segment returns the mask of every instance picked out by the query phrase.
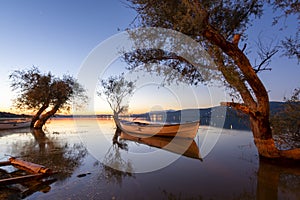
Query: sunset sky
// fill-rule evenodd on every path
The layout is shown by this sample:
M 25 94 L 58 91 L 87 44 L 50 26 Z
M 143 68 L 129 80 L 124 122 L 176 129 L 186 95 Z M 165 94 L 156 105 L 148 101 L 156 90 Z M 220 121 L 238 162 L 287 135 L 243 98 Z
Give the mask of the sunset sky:
M 135 16 L 134 11 L 127 7 L 124 1 L 114 0 L 98 1 L 48 0 L 43 1 L 33 0 L 22 1 L 10 0 L 1 0 L 0 5 L 0 98 L 0 111 L 13 111 L 11 103 L 16 94 L 10 87 L 8 76 L 13 70 L 29 68 L 35 65 L 45 72 L 50 71 L 55 75 L 70 74 L 76 78 L 85 60 L 93 49 L 102 42 L 128 28 Z M 139 86 L 130 100 L 131 112 L 146 111 L 160 109 L 173 109 L 195 107 L 207 107 L 216 105 L 227 98 L 223 89 L 203 86 L 194 89 L 182 84 L 178 87 L 172 86 L 164 88 L 159 85 L 159 77 L 152 77 L 148 76 L 149 80 L 146 84 Z M 290 96 L 293 89 L 300 86 L 300 68 L 296 60 L 289 60 L 278 55 L 271 62 L 272 72 L 264 72 L 259 75 L 269 92 L 271 101 L 281 101 L 286 96 Z M 259 34 L 266 42 L 272 38 L 281 39 L 285 33 L 278 34 L 278 28 L 271 27 L 272 20 L 271 11 L 262 19 L 256 20 L 253 27 L 248 30 L 249 39 L 248 43 L 250 59 L 254 64 L 255 42 Z M 101 98 L 91 96 L 95 103 L 94 107 L 95 113 L 109 113 L 109 108 Z M 105 76 L 123 71 L 123 66 L 118 62 L 113 62 Z M 289 27 L 297 26 L 296 18 L 291 18 L 286 23 Z M 87 110 L 92 109 L 90 106 Z

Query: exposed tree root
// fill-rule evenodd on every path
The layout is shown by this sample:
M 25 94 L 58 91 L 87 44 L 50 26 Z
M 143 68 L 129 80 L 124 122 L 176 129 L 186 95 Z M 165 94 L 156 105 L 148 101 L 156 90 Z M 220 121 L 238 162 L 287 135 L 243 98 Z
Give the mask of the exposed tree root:
M 274 139 L 269 139 L 265 140 L 263 139 L 255 138 L 254 141 L 256 146 L 258 150 L 259 155 L 264 157 L 267 158 L 289 159 L 296 160 L 300 160 L 300 148 L 298 148 L 287 150 L 279 150 L 275 145 Z

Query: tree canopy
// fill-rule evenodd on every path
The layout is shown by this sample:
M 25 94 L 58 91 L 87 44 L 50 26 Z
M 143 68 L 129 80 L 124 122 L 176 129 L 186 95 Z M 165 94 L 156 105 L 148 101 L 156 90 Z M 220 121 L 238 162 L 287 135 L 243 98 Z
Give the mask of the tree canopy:
M 269 120 L 269 99 L 267 90 L 257 74 L 260 71 L 266 70 L 270 60 L 274 54 L 278 51 L 277 47 L 263 48 L 259 49 L 260 53 L 261 62 L 253 65 L 248 57 L 246 52 L 247 44 L 241 45 L 241 41 L 247 41 L 246 31 L 252 24 L 254 19 L 263 16 L 265 9 L 265 4 L 270 5 L 276 11 L 283 13 L 283 15 L 274 15 L 274 20 L 294 14 L 299 16 L 299 9 L 300 5 L 298 1 L 272 1 L 254 0 L 250 1 L 234 0 L 236 1 L 226 0 L 222 1 L 216 0 L 168 0 L 164 1 L 152 0 L 128 0 L 130 7 L 136 10 L 138 14 L 134 25 L 138 27 L 149 27 L 144 32 L 140 32 L 139 36 L 132 34 L 136 43 L 145 43 L 145 39 L 151 30 L 151 27 L 157 27 L 175 30 L 187 35 L 204 48 L 216 64 L 218 70 L 222 75 L 224 83 L 238 94 L 240 98 L 232 102 L 224 102 L 222 105 L 230 106 L 240 110 L 249 115 L 255 143 L 261 156 L 272 158 L 285 158 L 300 159 L 300 150 L 298 149 L 287 151 L 278 150 L 275 146 Z M 192 76 L 193 70 L 198 68 L 197 63 L 193 63 L 183 59 L 179 54 L 175 56 L 169 52 L 158 49 L 145 48 L 124 54 L 125 60 L 131 65 L 130 69 L 133 70 L 142 64 L 146 66 L 150 63 L 157 62 L 164 67 L 157 66 L 149 70 L 159 73 L 167 67 L 177 70 L 178 76 L 186 76 L 190 81 L 190 83 L 201 80 L 200 76 Z M 282 41 L 283 46 L 291 57 L 297 57 L 297 45 L 299 43 L 297 30 L 293 40 L 297 42 Z M 162 34 L 155 38 L 150 38 L 150 43 L 165 43 L 166 41 Z M 170 76 L 166 72 L 164 76 Z
M 72 100 L 76 97 L 82 100 L 82 101 L 86 101 L 85 90 L 73 77 L 69 75 L 65 75 L 61 78 L 55 76 L 51 74 L 51 72 L 46 73 L 42 73 L 37 67 L 33 67 L 27 70 L 16 70 L 10 74 L 9 78 L 11 79 L 11 86 L 14 90 L 18 91 L 18 97 L 13 101 L 16 108 L 34 112 L 35 113 L 32 119 L 31 126 L 32 127 L 40 129 L 50 117 L 52 117 L 57 111 L 62 110 L 69 111 L 72 105 Z

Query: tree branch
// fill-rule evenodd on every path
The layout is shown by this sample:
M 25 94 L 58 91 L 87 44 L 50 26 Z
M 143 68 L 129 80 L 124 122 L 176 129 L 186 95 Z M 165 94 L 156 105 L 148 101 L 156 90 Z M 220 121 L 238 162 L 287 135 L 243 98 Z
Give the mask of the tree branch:
M 242 79 L 237 71 L 234 67 L 235 66 L 229 65 L 225 66 L 224 59 L 220 51 L 220 49 L 214 49 L 212 50 L 215 55 L 217 55 L 215 61 L 219 69 L 225 78 L 228 83 L 235 89 L 239 92 L 244 102 L 249 102 L 249 103 L 252 107 L 252 108 L 256 107 L 256 104 L 244 81 Z
M 238 44 L 240 40 L 241 34 L 235 34 L 233 38 L 232 44 L 235 44 L 233 45 L 238 46 Z
M 259 107 L 260 111 L 266 115 L 270 114 L 269 113 L 269 105 L 268 107 L 269 101 L 268 94 L 263 84 L 259 78 L 258 77 L 249 61 L 249 60 L 243 52 L 236 46 L 229 42 L 215 29 L 209 24 L 207 24 L 207 28 L 204 33 L 204 36 L 210 41 L 221 48 L 225 54 L 232 58 L 236 66 L 240 69 L 242 74 L 245 79 L 245 80 L 249 85 L 254 93 L 257 101 L 257 106 Z M 253 109 L 257 109 L 255 105 Z M 252 109 L 252 105 L 248 105 L 251 106 Z
M 257 43 L 258 52 L 257 52 L 261 60 L 261 62 L 257 65 L 255 64 L 254 68 L 253 68 L 256 73 L 263 71 L 267 71 L 265 70 L 271 71 L 272 69 L 267 67 L 270 64 L 271 60 L 272 57 L 279 51 L 277 47 L 275 46 L 273 46 L 273 40 L 268 44 L 270 45 L 264 45 L 260 38 L 259 38 Z

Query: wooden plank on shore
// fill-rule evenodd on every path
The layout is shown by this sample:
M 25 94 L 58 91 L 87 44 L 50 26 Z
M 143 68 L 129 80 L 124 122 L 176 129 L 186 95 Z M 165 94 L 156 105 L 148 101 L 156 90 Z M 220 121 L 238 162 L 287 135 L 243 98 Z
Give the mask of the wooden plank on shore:
M 38 174 L 34 174 L 22 176 L 10 178 L 2 179 L 0 181 L 0 185 L 7 185 L 14 184 L 22 182 L 29 181 L 35 179 L 43 178 L 46 175 L 41 173 L 40 173 Z
M 0 162 L 0 166 L 4 166 L 11 165 L 11 162 L 9 161 L 2 161 L 4 162 Z
M 9 159 L 10 163 L 14 166 L 20 169 L 33 173 L 51 173 L 51 171 L 50 169 L 45 167 L 45 166 L 29 162 L 15 158 L 14 159 L 13 157 Z

